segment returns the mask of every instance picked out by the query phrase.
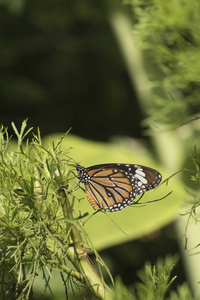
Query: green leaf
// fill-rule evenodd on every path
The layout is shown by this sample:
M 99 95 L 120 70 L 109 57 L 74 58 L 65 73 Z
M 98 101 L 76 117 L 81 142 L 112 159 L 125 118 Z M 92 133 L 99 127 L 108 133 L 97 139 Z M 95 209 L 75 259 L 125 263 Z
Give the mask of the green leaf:
M 181 184 L 176 177 L 172 177 L 167 186 L 164 184 L 153 190 L 145 193 L 141 201 L 142 204 L 128 207 L 120 212 L 112 213 L 108 213 L 98 212 L 93 216 L 94 211 L 88 201 L 85 193 L 81 188 L 77 189 L 78 179 L 73 179 L 76 183 L 76 189 L 75 194 L 77 198 L 73 207 L 82 213 L 90 212 L 90 218 L 86 221 L 85 226 L 87 232 L 95 248 L 100 249 L 105 248 L 147 235 L 156 230 L 168 224 L 176 219 L 183 196 L 181 193 L 182 188 Z M 163 180 L 172 174 L 168 172 L 158 164 L 144 146 L 137 141 L 134 141 L 134 151 L 130 141 L 127 148 L 127 143 L 104 143 L 91 141 L 68 134 L 66 141 L 62 142 L 66 149 L 72 148 L 69 155 L 74 158 L 76 162 L 86 167 L 97 164 L 113 162 L 114 163 L 136 163 L 152 167 L 160 171 L 163 176 Z M 173 193 L 164 199 L 154 203 L 144 204 L 145 202 L 161 198 L 173 190 Z M 50 143 L 49 137 L 43 140 L 43 145 Z M 59 138 L 59 135 L 53 135 L 50 139 L 55 140 Z

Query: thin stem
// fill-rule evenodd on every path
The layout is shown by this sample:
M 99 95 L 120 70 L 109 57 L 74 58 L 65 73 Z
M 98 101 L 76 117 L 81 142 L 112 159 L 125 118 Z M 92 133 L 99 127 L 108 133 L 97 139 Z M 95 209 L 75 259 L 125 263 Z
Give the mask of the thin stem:
M 71 222 L 69 225 L 71 229 L 71 233 L 70 233 L 72 244 L 67 250 L 67 255 L 69 259 L 77 270 L 82 275 L 80 278 L 88 287 L 95 296 L 101 299 L 111 299 L 111 293 L 109 287 L 105 284 L 96 271 L 93 265 L 91 264 L 84 246 L 84 242 L 82 239 L 81 234 L 78 228 L 75 223 L 71 224 Z M 67 195 L 63 189 L 58 189 L 58 193 L 62 207 L 64 216 L 70 219 L 70 220 L 74 220 L 73 215 L 72 209 L 69 202 Z
M 67 265 L 62 264 L 58 266 L 60 267 L 59 268 L 63 270 L 68 274 L 71 276 L 75 277 L 76 279 L 82 282 L 84 281 L 84 279 L 81 273 L 73 270 L 66 266 Z

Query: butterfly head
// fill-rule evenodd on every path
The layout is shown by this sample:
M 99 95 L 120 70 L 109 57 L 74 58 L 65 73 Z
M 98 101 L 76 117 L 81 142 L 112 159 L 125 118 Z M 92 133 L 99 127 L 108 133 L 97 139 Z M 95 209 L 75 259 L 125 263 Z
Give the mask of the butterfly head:
M 89 182 L 90 178 L 88 174 L 87 169 L 79 165 L 75 165 L 77 166 L 75 167 L 78 173 L 78 178 L 80 182 L 87 184 Z

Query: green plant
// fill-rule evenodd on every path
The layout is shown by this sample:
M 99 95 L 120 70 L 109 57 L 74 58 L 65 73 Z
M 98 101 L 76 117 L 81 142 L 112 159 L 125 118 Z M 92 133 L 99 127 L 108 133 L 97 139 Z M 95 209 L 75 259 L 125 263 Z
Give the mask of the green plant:
M 73 210 L 74 197 L 71 193 L 74 188 L 70 178 L 74 175 L 69 171 L 71 162 L 68 153 L 61 151 L 61 145 L 65 135 L 56 143 L 52 143 L 51 148 L 43 148 L 39 130 L 37 135 L 33 134 L 33 139 L 22 142 L 31 130 L 26 130 L 26 121 L 24 121 L 20 131 L 12 124 L 18 140 L 17 149 L 9 152 L 10 139 L 6 129 L 1 128 L 0 139 L 0 219 L 0 230 L 1 234 L 0 247 L 0 272 L 1 284 L 0 289 L 1 299 L 31 299 L 33 291 L 33 284 L 38 272 L 42 271 L 46 287 L 50 291 L 50 281 L 52 269 L 59 272 L 67 293 L 67 283 L 73 279 L 80 283 L 80 288 L 83 283 L 90 293 L 101 299 L 110 299 L 110 291 L 102 276 L 98 275 L 86 252 L 86 247 L 93 248 L 81 223 L 81 219 L 88 214 L 81 215 Z M 95 251 L 99 267 L 105 266 L 99 255 Z
M 44 292 L 48 289 L 51 293 L 51 278 L 53 272 L 58 272 L 62 281 L 67 298 L 69 285 L 75 293 L 76 286 L 84 298 L 84 286 L 87 290 L 87 297 L 95 297 L 99 299 L 121 299 L 126 296 L 130 299 L 154 299 L 158 300 L 167 299 L 166 294 L 175 277 L 170 279 L 172 270 L 178 258 L 169 256 L 164 260 L 160 259 L 154 267 L 147 263 L 145 269 L 137 273 L 141 282 L 136 285 L 134 291 L 128 290 L 119 279 L 116 281 L 112 292 L 103 279 L 103 268 L 110 275 L 111 283 L 113 283 L 112 276 L 91 242 L 83 226 L 88 213 L 82 213 L 74 207 L 74 202 L 79 200 L 73 195 L 76 187 L 72 170 L 75 162 L 69 157 L 69 149 L 62 151 L 62 144 L 67 134 L 62 136 L 57 142 L 53 142 L 49 148 L 43 147 L 39 130 L 37 134 L 33 134 L 33 139 L 25 141 L 32 128 L 26 131 L 26 121 L 24 121 L 19 132 L 14 124 L 12 124 L 18 140 L 14 148 L 6 129 L 1 128 L 0 136 L 1 140 L 0 147 L 0 242 L 0 276 L 1 280 L 0 293 L 3 299 L 31 299 L 34 295 L 33 285 L 38 274 L 43 274 Z M 100 276 L 89 258 L 87 248 L 95 253 Z M 177 293 L 173 293 L 173 299 L 180 299 L 179 294 L 190 295 L 189 289 L 181 286 Z M 9 149 L 10 145 L 14 149 Z
M 200 42 L 198 33 L 199 31 L 199 17 L 198 12 L 200 8 L 199 0 L 195 0 L 192 6 L 183 0 L 171 1 L 161 1 L 153 0 L 149 1 L 143 0 L 124 0 L 123 3 L 129 5 L 132 11 L 131 19 L 133 32 L 132 38 L 137 48 L 140 52 L 146 74 L 143 74 L 143 86 L 140 88 L 141 104 L 146 116 L 143 121 L 144 126 L 150 126 L 151 129 L 150 133 L 153 134 L 167 130 L 175 129 L 191 121 L 199 118 L 199 64 Z M 144 88 L 148 91 L 148 95 L 144 97 Z M 144 80 L 147 75 L 148 79 Z M 142 77 L 140 73 L 140 81 Z
M 168 255 L 165 259 L 158 259 L 155 265 L 152 266 L 151 263 L 147 263 L 143 269 L 138 272 L 140 282 L 135 284 L 134 288 L 128 290 L 123 284 L 120 278 L 117 279 L 116 282 L 114 294 L 114 299 L 117 300 L 129 299 L 130 300 L 165 300 L 194 300 L 192 295 L 187 284 L 185 283 L 177 288 L 177 292 L 169 290 L 176 277 L 177 276 L 171 277 L 171 274 L 177 262 L 178 258 L 177 256 L 172 256 Z M 169 296 L 166 294 L 169 293 Z

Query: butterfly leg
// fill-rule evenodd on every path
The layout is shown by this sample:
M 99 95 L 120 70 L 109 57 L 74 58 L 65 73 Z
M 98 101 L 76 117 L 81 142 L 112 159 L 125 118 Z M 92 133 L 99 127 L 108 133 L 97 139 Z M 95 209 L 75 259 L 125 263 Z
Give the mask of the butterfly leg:
M 133 203 L 136 204 L 141 200 L 144 195 L 144 193 L 142 193 L 138 200 Z

